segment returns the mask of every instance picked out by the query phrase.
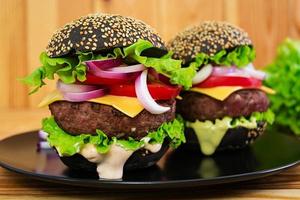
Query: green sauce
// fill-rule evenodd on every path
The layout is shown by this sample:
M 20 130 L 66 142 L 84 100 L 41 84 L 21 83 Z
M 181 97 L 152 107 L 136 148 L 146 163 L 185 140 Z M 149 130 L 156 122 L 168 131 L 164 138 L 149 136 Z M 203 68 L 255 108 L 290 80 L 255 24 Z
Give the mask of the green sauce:
M 229 117 L 225 117 L 222 119 L 217 119 L 214 124 L 212 121 L 205 120 L 204 122 L 196 120 L 195 122 L 191 122 L 187 121 L 186 126 L 193 129 L 198 139 L 201 149 L 202 153 L 206 155 L 212 155 L 215 151 L 228 129 L 237 127 L 239 126 L 244 127 L 249 129 L 253 129 L 257 127 L 257 122 L 255 117 L 251 117 L 250 119 L 247 119 L 243 117 L 235 119 L 233 119 Z

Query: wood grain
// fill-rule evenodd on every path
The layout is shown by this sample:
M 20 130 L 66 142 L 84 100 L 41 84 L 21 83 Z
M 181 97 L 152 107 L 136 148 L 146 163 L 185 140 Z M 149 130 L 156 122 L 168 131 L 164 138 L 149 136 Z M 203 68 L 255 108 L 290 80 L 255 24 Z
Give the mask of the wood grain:
M 28 73 L 33 71 L 40 66 L 39 56 L 44 50 L 47 44 L 47 43 L 54 31 L 57 27 L 57 0 L 45 0 L 41 1 L 37 0 L 28 0 L 26 8 L 27 12 L 26 21 L 27 19 L 27 49 L 26 53 L 28 58 L 27 67 L 28 65 Z M 29 106 L 34 109 L 44 96 L 49 93 L 50 90 L 54 87 L 55 83 L 51 81 L 47 81 L 47 87 L 42 88 L 39 92 L 32 95 L 26 97 L 29 99 Z
M 164 190 L 160 189 L 147 191 L 148 190 L 115 190 L 79 187 L 55 184 L 31 179 L 0 168 L 0 199 L 42 199 L 46 198 L 55 199 L 145 199 L 198 199 L 202 198 L 209 199 L 300 199 L 300 167 L 296 167 L 280 174 L 253 181 L 215 186 L 194 188 L 182 188 L 175 190 L 166 189 Z
M 15 108 L 26 107 L 28 104 L 27 91 L 26 87 L 18 82 L 17 78 L 24 76 L 27 72 L 27 66 L 26 59 L 27 61 L 26 52 L 26 22 L 25 18 L 26 14 L 25 6 L 25 2 L 21 0 L 13 0 L 9 1 L 1 1 L 0 10 L 0 25 L 1 23 L 0 40 L 1 47 L 0 54 L 0 65 L 1 69 L 0 82 L 1 93 L 0 102 L 0 108 L 8 107 Z M 14 23 L 10 23 L 13 19 Z
M 206 0 L 184 0 L 186 1 L 176 0 L 169 1 L 165 0 L 161 0 L 159 7 L 159 31 L 163 36 L 167 40 L 171 39 L 178 32 L 187 27 L 195 24 L 199 24 L 201 21 L 208 20 L 223 20 L 224 18 L 223 4 L 223 0 L 208 1 Z
M 289 29 L 289 35 L 294 38 L 299 38 L 300 32 L 300 11 L 299 13 L 300 7 L 300 1 L 298 0 L 290 0 L 289 3 L 289 16 L 290 14 L 289 21 L 289 25 L 288 23 Z
M 255 62 L 257 67 L 261 67 L 266 64 L 271 62 L 276 50 L 276 47 L 280 41 L 282 41 L 288 34 L 289 28 L 289 23 L 290 15 L 288 7 L 288 1 L 274 0 L 266 1 L 254 0 L 249 1 L 238 1 L 239 25 L 246 30 L 249 34 L 257 50 L 257 58 Z
M 155 11 L 156 13 L 156 6 L 158 1 L 156 0 L 122 0 L 121 4 L 120 1 L 116 0 L 108 0 L 104 1 L 94 0 L 94 7 L 93 11 L 95 12 L 110 13 L 117 14 L 134 17 L 144 21 L 152 26 L 157 27 L 157 21 Z
M 41 126 L 41 120 L 45 117 L 46 117 L 50 114 L 47 107 L 43 109 L 29 109 L 31 110 L 25 109 L 1 109 L 0 112 L 0 119 L 1 123 L 0 130 L 0 140 L 8 136 L 26 131 L 35 130 L 40 128 Z
M 285 37 L 289 36 L 295 38 L 299 38 L 300 34 L 300 0 L 270 0 L 266 1 L 258 0 L 217 0 L 213 1 L 209 0 L 174 0 L 170 1 L 166 0 L 122 0 L 122 4 L 117 0 L 66 0 L 62 1 L 58 0 L 29 0 L 25 1 L 21 0 L 0 0 L 0 25 L 3 27 L 0 33 L 0 42 L 1 46 L 0 55 L 0 90 L 2 95 L 0 97 L 0 108 L 35 108 L 37 104 L 56 84 L 52 81 L 47 81 L 47 87 L 42 88 L 39 93 L 31 96 L 27 96 L 28 88 L 16 81 L 16 77 L 21 77 L 30 72 L 39 66 L 39 55 L 44 49 L 53 32 L 59 27 L 72 20 L 92 12 L 117 13 L 138 18 L 148 23 L 154 27 L 167 42 L 170 39 L 179 31 L 190 25 L 199 23 L 205 20 L 225 20 L 238 25 L 245 29 L 250 35 L 257 50 L 257 58 L 255 62 L 256 66 L 263 67 L 272 60 L 276 51 L 276 47 Z
M 57 14 L 58 26 L 60 27 L 67 23 L 72 21 L 80 17 L 81 16 L 86 15 L 92 12 L 93 10 L 93 1 L 91 0 L 64 0 L 62 1 L 58 1 L 57 8 Z

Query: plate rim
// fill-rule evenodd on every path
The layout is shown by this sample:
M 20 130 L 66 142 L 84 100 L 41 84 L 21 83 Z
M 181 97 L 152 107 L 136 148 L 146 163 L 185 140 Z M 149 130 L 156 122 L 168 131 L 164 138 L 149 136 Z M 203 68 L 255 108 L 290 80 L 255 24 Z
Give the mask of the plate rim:
M 223 176 L 221 176 L 210 178 L 196 178 L 181 180 L 174 180 L 152 181 L 148 182 L 142 181 L 133 181 L 111 180 L 104 180 L 72 178 L 68 178 L 52 175 L 48 175 L 40 174 L 36 172 L 32 172 L 15 167 L 4 162 L 0 160 L 0 166 L 9 171 L 42 181 L 51 182 L 69 185 L 87 187 L 107 188 L 111 187 L 128 188 L 134 187 L 135 188 L 146 188 L 150 189 L 149 186 L 152 188 L 157 188 L 163 185 L 167 188 L 185 187 L 196 186 L 205 186 L 246 181 L 261 178 L 275 174 L 287 169 L 297 166 L 300 162 L 300 157 L 298 160 L 278 167 L 256 171 Z M 0 142 L 14 137 L 18 137 L 22 135 L 30 134 L 34 134 L 38 130 L 34 130 L 21 133 L 2 139 Z

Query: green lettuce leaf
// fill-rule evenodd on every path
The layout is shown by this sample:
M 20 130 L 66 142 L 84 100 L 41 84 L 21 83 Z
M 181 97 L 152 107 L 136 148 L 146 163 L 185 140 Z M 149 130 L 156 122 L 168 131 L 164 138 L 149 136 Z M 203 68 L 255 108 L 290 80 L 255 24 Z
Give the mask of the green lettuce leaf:
M 137 141 L 132 138 L 124 139 L 117 139 L 116 137 L 108 138 L 106 134 L 100 130 L 97 130 L 97 135 L 83 134 L 75 136 L 68 134 L 58 126 L 53 117 L 49 117 L 44 119 L 42 123 L 42 129 L 49 134 L 47 139 L 49 143 L 52 147 L 55 147 L 61 156 L 71 156 L 79 152 L 83 145 L 90 143 L 95 145 L 99 153 L 106 153 L 109 151 L 111 144 L 116 144 L 127 150 L 136 150 L 143 147 L 144 143 L 144 140 Z M 150 132 L 146 137 L 150 138 L 150 143 L 158 143 L 162 144 L 165 139 L 168 139 L 170 142 L 170 146 L 174 148 L 178 147 L 180 144 L 185 142 L 184 131 L 184 126 L 183 121 L 181 117 L 177 117 L 177 118 L 170 122 L 166 122 L 161 125 L 156 131 Z
M 42 124 L 43 130 L 52 134 L 49 134 L 48 141 L 51 145 L 57 147 L 57 151 L 62 155 L 70 156 L 75 154 L 75 152 L 79 152 L 82 145 L 83 145 L 89 142 L 90 138 L 89 137 L 91 136 L 82 134 L 83 135 L 73 136 L 65 133 L 55 122 L 53 117 L 42 120 Z M 99 140 L 104 138 L 99 137 Z
M 241 67 L 245 66 L 253 61 L 255 57 L 255 51 L 252 47 L 248 46 L 241 46 L 229 52 L 225 51 L 227 50 L 222 50 L 213 56 L 210 56 L 204 53 L 201 53 L 197 54 L 194 61 L 190 63 L 188 67 L 184 67 L 174 71 L 172 78 L 171 76 L 171 81 L 178 84 L 186 86 L 185 87 L 185 89 L 190 89 L 188 88 L 192 87 L 192 82 L 189 80 L 192 80 L 200 66 L 210 63 L 213 63 L 224 66 L 230 66 L 235 65 L 239 67 Z
M 140 63 L 148 67 L 154 68 L 158 72 L 170 78 L 171 83 L 182 85 L 187 89 L 192 86 L 191 77 L 196 73 L 194 68 L 185 69 L 181 69 L 181 60 L 176 60 L 171 58 L 171 52 L 159 58 L 142 56 L 142 52 L 154 46 L 148 41 L 139 39 L 136 43 L 124 48 L 115 48 L 112 53 L 104 54 L 106 55 L 98 54 L 96 55 L 91 52 L 78 52 L 73 56 L 65 57 L 51 58 L 44 52 L 41 54 L 40 59 L 42 66 L 37 69 L 26 77 L 22 79 L 23 82 L 33 87 L 32 93 L 36 92 L 41 87 L 45 84 L 43 80 L 47 78 L 53 81 L 55 74 L 65 83 L 73 83 L 77 80 L 82 82 L 86 80 L 86 67 L 82 62 L 89 60 L 98 60 L 110 58 L 115 58 L 119 57 L 131 62 Z
M 300 135 L 300 125 L 299 121 L 300 117 L 300 83 L 299 79 L 300 75 L 300 41 L 298 40 L 287 39 L 277 47 L 277 54 L 273 62 L 265 67 L 268 74 L 265 84 L 272 88 L 276 91 L 276 95 L 270 95 L 271 106 L 272 110 L 276 113 L 276 117 L 275 122 L 280 125 L 289 127 L 295 134 Z
M 200 66 L 210 63 L 214 63 L 218 65 L 227 66 L 229 66 L 234 65 L 238 67 L 242 67 L 245 66 L 253 61 L 255 57 L 255 50 L 253 47 L 249 46 L 241 46 L 236 48 L 231 51 L 224 50 L 224 49 L 220 51 L 213 56 L 210 56 L 204 53 L 200 53 L 196 55 L 195 60 L 195 61 L 191 63 L 191 65 Z
M 235 128 L 239 126 L 250 128 L 256 128 L 257 126 L 257 122 L 262 121 L 264 121 L 270 124 L 273 124 L 275 117 L 275 116 L 271 109 L 269 109 L 265 112 L 256 112 L 252 113 L 249 117 L 240 117 L 231 119 L 231 128 Z
M 170 145 L 171 147 L 176 148 L 181 145 L 181 144 L 186 142 L 184 134 L 184 124 L 183 120 L 181 116 L 177 116 L 177 118 L 171 122 L 167 122 L 161 125 L 156 131 L 151 132 L 146 136 L 150 138 L 150 143 L 163 143 L 164 140 L 167 136 L 171 142 Z

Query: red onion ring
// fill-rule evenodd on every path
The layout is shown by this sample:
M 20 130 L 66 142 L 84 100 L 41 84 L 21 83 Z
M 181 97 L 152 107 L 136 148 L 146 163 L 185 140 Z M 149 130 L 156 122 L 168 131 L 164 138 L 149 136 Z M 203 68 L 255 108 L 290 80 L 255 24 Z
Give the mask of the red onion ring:
M 126 79 L 128 76 L 128 74 L 121 73 L 107 70 L 104 70 L 107 68 L 102 68 L 102 66 L 95 63 L 98 63 L 95 61 L 89 61 L 85 63 L 88 67 L 88 71 L 92 74 L 99 77 L 106 78 L 122 79 Z
M 48 134 L 48 133 L 42 130 L 39 130 L 38 135 L 40 141 L 44 141 L 47 140 Z
M 230 67 L 222 66 L 223 67 L 217 66 L 219 67 L 213 67 L 212 77 L 213 76 L 231 76 L 244 77 L 248 77 L 257 78 L 255 79 L 263 80 L 266 76 L 265 72 L 263 72 L 254 68 L 252 63 L 251 63 L 246 66 L 246 67 L 239 69 L 238 68 L 234 66 Z
M 138 64 L 136 65 L 129 66 L 123 67 L 115 67 L 110 69 L 110 71 L 122 73 L 129 73 L 138 72 L 142 71 L 146 69 L 144 65 L 140 64 Z
M 147 86 L 147 78 L 148 70 L 144 70 L 138 77 L 135 82 L 135 87 L 136 95 L 139 101 L 143 106 L 146 110 L 153 114 L 161 114 L 170 110 L 170 107 L 165 107 L 158 104 L 155 101 L 151 96 Z
M 248 64 L 245 68 L 242 69 L 247 73 L 251 76 L 251 77 L 256 78 L 260 80 L 264 80 L 266 77 L 266 73 L 260 70 L 255 69 L 252 63 Z
M 92 63 L 98 67 L 104 70 L 107 69 L 114 68 L 112 67 L 117 67 L 123 64 L 122 59 L 116 58 L 110 58 L 112 59 L 98 60 L 93 60 L 85 61 L 85 64 L 88 65 L 90 64 L 88 63 Z
M 91 85 L 77 84 L 68 84 L 64 83 L 60 80 L 58 80 L 57 83 L 57 89 L 62 92 L 64 93 L 67 92 L 77 93 L 80 92 L 86 92 L 98 89 L 98 87 L 96 86 Z
M 47 141 L 39 141 L 37 145 L 38 152 L 40 150 L 47 150 L 52 149 L 52 148 Z
M 218 67 L 213 67 L 212 77 L 213 76 L 225 76 L 227 74 L 231 73 L 235 73 L 239 71 L 235 66 L 228 67 L 226 66 L 216 66 Z
M 121 79 L 128 79 L 133 73 L 140 72 L 146 69 L 144 65 L 140 64 L 129 66 L 121 66 L 122 64 L 122 60 L 120 59 L 110 59 L 108 60 L 98 60 L 86 61 L 85 64 L 87 65 L 88 69 L 89 72 L 94 75 L 102 78 Z
M 63 93 L 64 99 L 71 102 L 78 102 L 85 101 L 91 99 L 100 97 L 105 95 L 105 89 L 96 89 L 98 90 L 93 90 L 91 91 L 78 93 L 72 92 L 67 92 Z
M 213 68 L 212 65 L 208 64 L 201 68 L 193 78 L 192 81 L 193 84 L 198 84 L 202 82 L 208 78 L 211 74 L 213 72 Z

